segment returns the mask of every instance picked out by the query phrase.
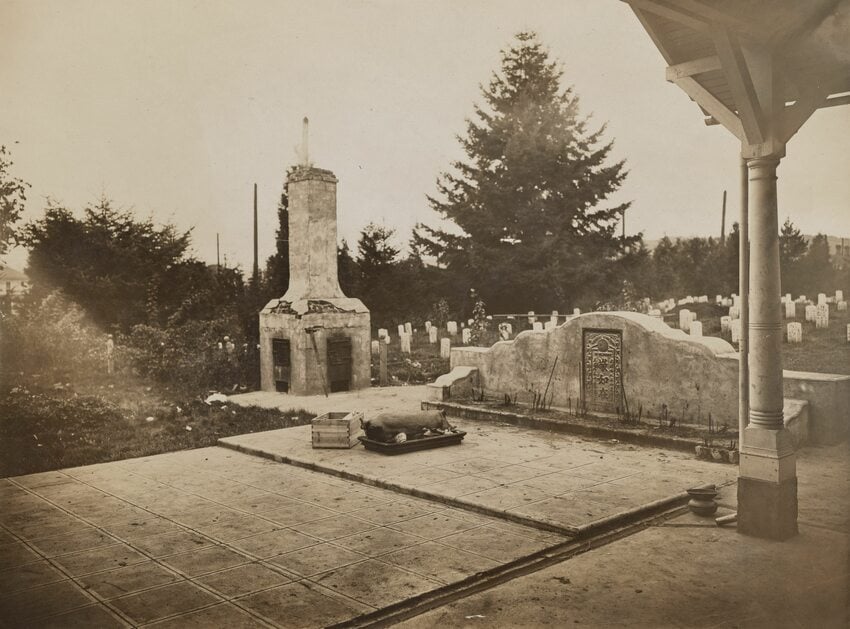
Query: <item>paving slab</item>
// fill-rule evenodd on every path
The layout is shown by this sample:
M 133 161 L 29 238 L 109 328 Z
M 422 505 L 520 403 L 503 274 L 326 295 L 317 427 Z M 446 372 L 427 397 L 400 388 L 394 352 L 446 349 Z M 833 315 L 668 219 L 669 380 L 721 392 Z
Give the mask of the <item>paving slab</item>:
M 708 484 L 727 485 L 736 481 L 738 467 L 698 460 L 686 453 L 634 446 L 617 442 L 598 442 L 564 434 L 464 420 L 453 420 L 454 425 L 468 433 L 461 445 L 391 456 L 365 450 L 360 444 L 350 449 L 312 449 L 310 425 L 230 437 L 220 440 L 221 445 L 303 467 L 318 470 L 501 517 L 569 535 L 580 535 L 641 509 L 682 495 L 687 488 Z
M 350 619 L 412 596 L 462 581 L 480 571 L 495 569 L 514 559 L 566 541 L 564 537 L 521 526 L 503 530 L 500 519 L 459 511 L 449 506 L 220 447 L 212 447 L 0 480 L 0 493 L 11 501 L 13 512 L 0 512 L 0 627 L 56 627 L 318 627 Z

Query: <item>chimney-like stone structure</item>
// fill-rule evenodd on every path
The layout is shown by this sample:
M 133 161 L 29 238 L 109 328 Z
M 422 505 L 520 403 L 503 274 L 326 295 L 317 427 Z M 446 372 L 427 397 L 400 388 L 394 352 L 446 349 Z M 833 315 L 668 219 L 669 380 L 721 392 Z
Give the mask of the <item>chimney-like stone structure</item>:
M 268 391 L 286 392 L 296 395 L 314 395 L 370 387 L 370 313 L 359 299 L 346 297 L 339 286 L 337 265 L 336 178 L 331 171 L 313 167 L 306 156 L 306 137 L 301 148 L 302 162 L 287 178 L 289 225 L 289 257 L 290 277 L 288 290 L 283 297 L 271 300 L 260 313 L 261 389 Z

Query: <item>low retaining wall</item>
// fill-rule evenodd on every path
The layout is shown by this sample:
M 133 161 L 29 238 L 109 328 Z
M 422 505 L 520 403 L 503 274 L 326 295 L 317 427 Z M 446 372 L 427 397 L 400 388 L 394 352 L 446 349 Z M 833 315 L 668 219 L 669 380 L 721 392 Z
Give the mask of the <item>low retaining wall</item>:
M 550 331 L 523 331 L 514 340 L 498 342 L 490 348 L 460 347 L 451 349 L 451 366 L 455 374 L 463 373 L 457 384 L 482 388 L 490 394 L 527 395 L 547 391 L 553 406 L 566 408 L 593 402 L 594 394 L 616 388 L 616 405 L 634 412 L 642 409 L 642 417 L 659 418 L 667 414 L 684 423 L 707 425 L 710 417 L 715 426 L 727 425 L 734 430 L 738 422 L 738 354 L 728 342 L 714 337 L 692 337 L 652 317 L 632 312 L 598 313 L 580 314 Z M 850 418 L 850 376 L 786 371 L 785 376 L 785 397 L 809 402 L 809 442 L 821 444 L 835 443 L 847 437 Z M 453 394 L 455 379 L 445 378 L 431 399 L 449 399 Z M 614 342 L 616 351 L 604 346 L 601 352 L 592 345 L 596 337 L 604 339 L 607 333 Z M 458 371 L 458 367 L 475 368 L 478 372 Z M 616 379 L 617 366 L 623 375 L 621 384 Z

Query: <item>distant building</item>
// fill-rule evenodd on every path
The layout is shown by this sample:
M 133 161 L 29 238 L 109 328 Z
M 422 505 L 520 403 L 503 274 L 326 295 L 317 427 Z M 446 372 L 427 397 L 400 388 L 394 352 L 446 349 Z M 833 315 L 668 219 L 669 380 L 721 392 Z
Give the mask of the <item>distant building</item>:
M 29 278 L 21 272 L 4 265 L 0 262 L 0 296 L 10 296 L 21 295 L 29 291 L 30 287 Z

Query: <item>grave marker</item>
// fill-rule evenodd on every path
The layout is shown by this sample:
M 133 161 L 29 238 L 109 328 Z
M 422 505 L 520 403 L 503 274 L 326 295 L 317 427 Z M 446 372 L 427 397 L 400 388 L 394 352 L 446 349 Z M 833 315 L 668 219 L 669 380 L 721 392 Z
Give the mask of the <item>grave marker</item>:
M 721 329 L 721 333 L 728 333 L 730 329 L 730 325 L 731 319 L 729 316 L 721 316 L 720 321 Z
M 690 324 L 690 328 L 689 332 L 692 337 L 702 337 L 703 335 L 702 323 L 698 321 L 691 321 Z
M 468 345 L 470 343 L 471 339 L 471 329 L 469 328 L 464 328 L 462 331 L 462 342 L 464 345 Z
M 785 301 L 785 319 L 794 319 L 796 316 L 796 303 L 792 301 Z
M 732 343 L 740 343 L 741 319 L 733 319 L 730 321 L 730 325 L 731 339 Z
M 451 342 L 449 338 L 442 338 L 440 341 L 440 357 L 446 359 L 450 358 Z
M 432 344 L 436 344 L 438 340 L 438 332 L 437 328 L 432 326 L 433 327 L 430 327 L 428 332 L 429 336 L 429 342 Z
M 458 331 L 458 326 L 457 322 L 453 321 L 449 321 L 448 323 L 447 321 L 447 330 L 449 334 L 453 336 L 457 335 Z
M 535 321 L 532 325 L 532 329 L 535 331 L 543 331 L 543 324 L 540 322 Z
M 816 318 L 817 314 L 817 307 L 813 305 L 805 305 L 805 321 L 810 322 L 814 322 Z
M 372 340 L 371 343 L 371 352 L 372 356 L 378 355 L 380 352 L 380 341 L 376 340 Z
M 829 322 L 829 306 L 826 302 L 817 306 L 816 307 L 816 313 L 815 318 L 816 328 L 822 329 L 824 328 L 828 328 Z
M 402 354 L 411 354 L 411 334 L 405 333 L 400 336 L 400 346 Z
M 791 322 L 787 324 L 787 343 L 802 343 L 802 324 L 798 322 Z

